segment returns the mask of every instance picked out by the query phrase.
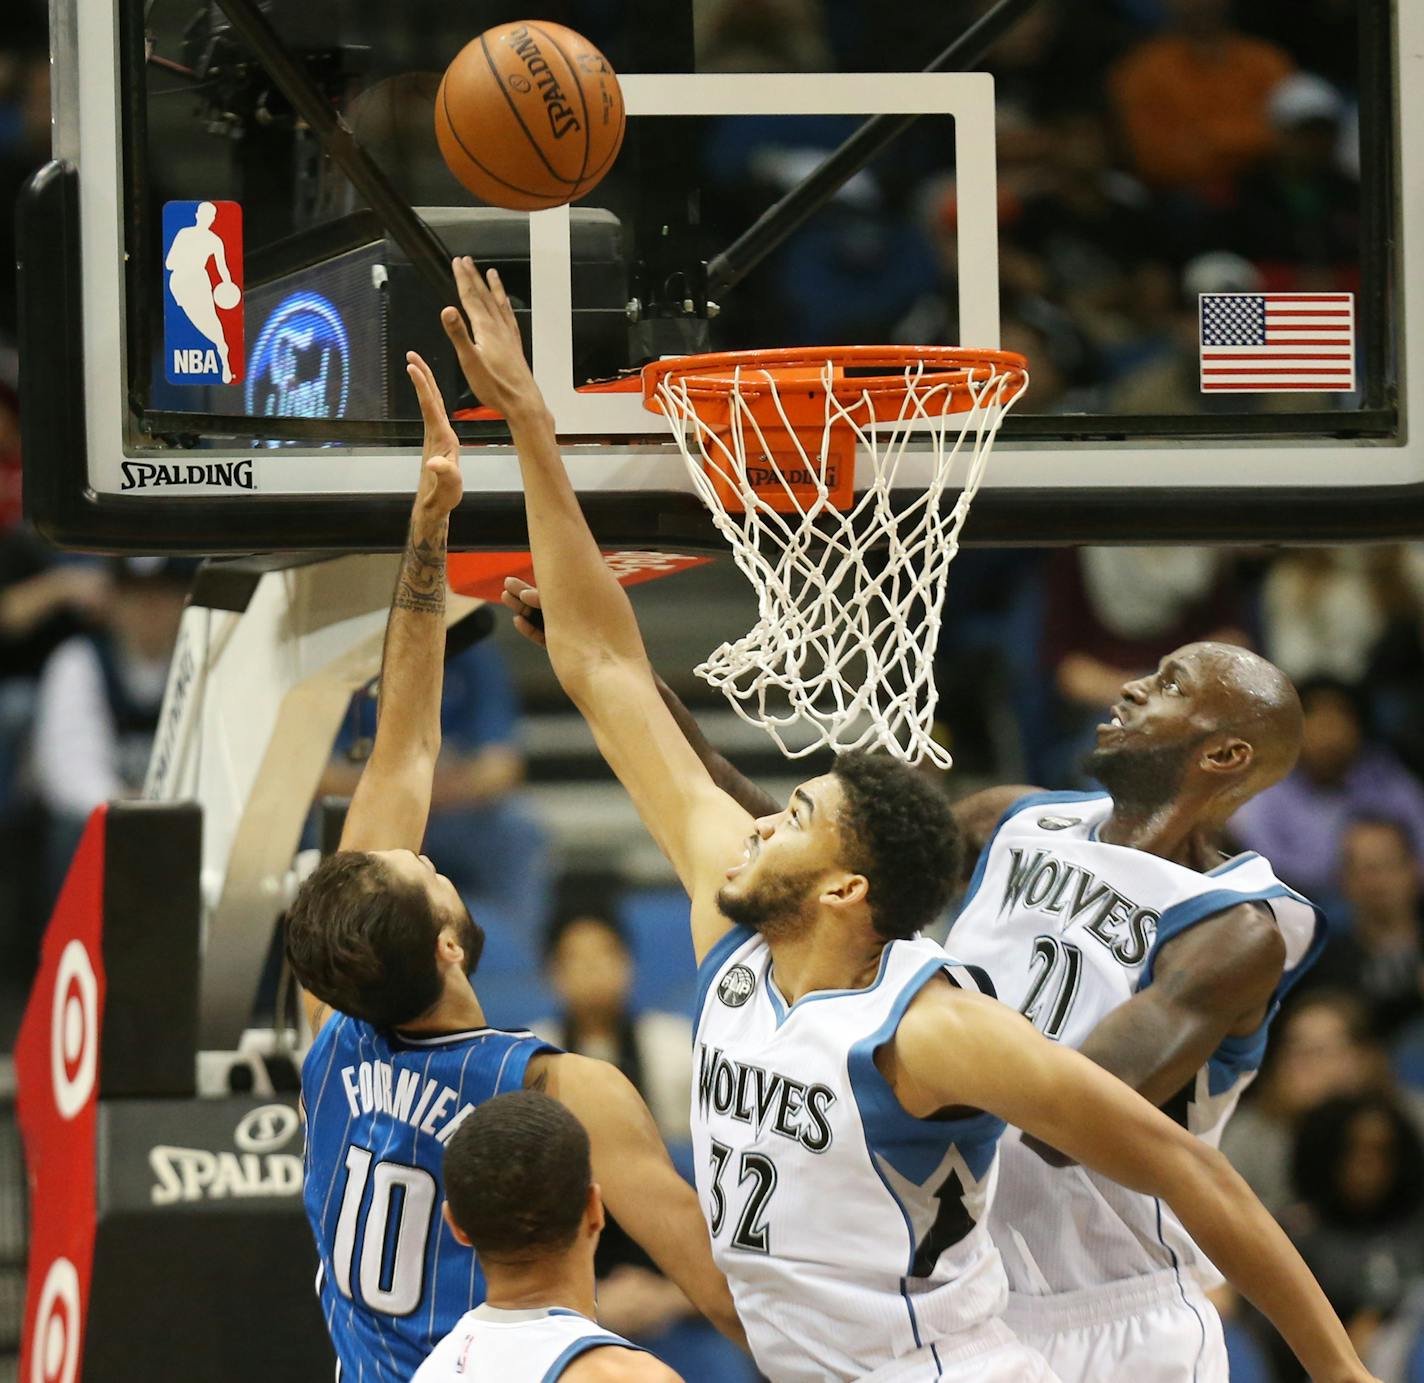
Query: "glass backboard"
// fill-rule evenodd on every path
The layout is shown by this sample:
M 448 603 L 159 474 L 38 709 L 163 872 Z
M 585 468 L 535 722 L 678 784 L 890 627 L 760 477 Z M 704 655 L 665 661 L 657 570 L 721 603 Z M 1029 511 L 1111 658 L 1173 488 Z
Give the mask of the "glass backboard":
M 461 546 L 511 546 L 524 534 L 517 466 L 502 426 L 465 390 L 436 318 L 445 297 L 428 264 L 430 244 L 501 267 L 577 484 L 601 539 L 623 545 L 717 543 L 663 421 L 645 410 L 628 372 L 669 353 L 816 344 L 955 344 L 1023 350 L 1035 380 L 1006 427 L 966 536 L 970 542 L 1388 537 L 1424 525 L 1424 454 L 1407 444 L 1410 399 L 1424 405 L 1424 383 L 1403 370 L 1410 346 L 1424 350 L 1424 177 L 1414 146 L 1424 125 L 1424 13 L 1357 0 L 1171 0 L 1100 4 L 1092 25 L 1071 0 L 1038 0 L 972 73 L 922 71 L 991 7 L 973 0 L 878 5 L 866 0 L 554 0 L 539 11 L 597 43 L 622 76 L 629 132 L 613 170 L 580 204 L 531 214 L 480 206 L 443 165 L 433 130 L 434 95 L 444 66 L 484 27 L 523 17 L 520 5 L 402 0 L 54 0 L 55 156 L 22 207 L 27 499 L 41 528 L 68 544 L 209 551 L 398 545 L 420 438 L 402 364 L 408 347 L 428 354 L 463 421 L 467 498 L 454 532 Z M 718 259 L 867 119 L 917 119 L 734 284 Z M 272 60 L 228 13 L 238 5 L 259 11 L 303 85 L 379 169 L 382 199 L 356 187 Z M 182 307 L 187 259 L 215 286 L 214 237 L 242 297 L 220 315 L 225 362 Z

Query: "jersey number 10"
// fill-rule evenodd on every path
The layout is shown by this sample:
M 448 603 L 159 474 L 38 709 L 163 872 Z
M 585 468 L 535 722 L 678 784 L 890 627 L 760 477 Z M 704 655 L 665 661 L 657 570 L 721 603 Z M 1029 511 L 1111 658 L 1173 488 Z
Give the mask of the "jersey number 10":
M 353 1298 L 352 1281 L 354 1269 L 362 1300 L 368 1308 L 395 1316 L 409 1315 L 419 1307 L 424 1289 L 426 1248 L 436 1212 L 439 1191 L 434 1177 L 425 1169 L 391 1161 L 375 1162 L 371 1151 L 354 1144 L 348 1147 L 345 1162 L 347 1174 L 331 1257 L 336 1288 L 348 1299 Z M 355 1262 L 358 1225 L 368 1183 L 372 1199 L 363 1219 L 359 1264 Z

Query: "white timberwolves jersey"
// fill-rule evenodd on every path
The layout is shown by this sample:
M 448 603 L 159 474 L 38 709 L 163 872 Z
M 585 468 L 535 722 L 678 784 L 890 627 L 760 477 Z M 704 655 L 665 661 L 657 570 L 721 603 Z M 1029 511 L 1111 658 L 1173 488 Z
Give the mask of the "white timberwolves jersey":
M 1286 946 L 1286 968 L 1266 1019 L 1253 1034 L 1228 1038 L 1164 1111 L 1214 1147 L 1244 1088 L 1254 1079 L 1264 1054 L 1269 1022 L 1285 992 L 1316 957 L 1324 941 L 1323 921 L 1312 904 L 1277 880 L 1266 860 L 1255 854 L 1238 855 L 1205 875 L 1140 850 L 1099 842 L 1096 830 L 1111 815 L 1111 797 L 1101 793 L 1040 793 L 1025 797 L 1010 807 L 982 852 L 948 943 L 959 960 L 986 970 L 1002 1000 L 1021 1011 L 1046 1035 L 1076 1049 L 1105 1016 L 1152 982 L 1154 958 L 1162 943 L 1241 902 L 1262 901 L 1272 909 Z M 1013 1291 L 1036 1295 L 1077 1290 L 1154 1272 L 1192 1269 L 1210 1285 L 1219 1278 L 1167 1207 L 1080 1167 L 1052 1168 L 1009 1132 L 1003 1142 L 1002 1171 L 991 1224 Z
M 414 1375 L 411 1383 L 555 1383 L 573 1361 L 589 1351 L 608 1346 L 639 1348 L 574 1311 L 563 1308 L 504 1310 L 484 1304 L 465 1314 L 450 1333 L 444 1337 Z
M 772 981 L 770 950 L 756 932 L 737 926 L 711 949 L 699 972 L 692 1124 L 698 1193 L 711 1231 L 714 1259 L 726 1276 L 759 1367 L 776 1383 L 858 1379 L 999 1314 L 1006 1303 L 1006 1279 L 984 1221 L 996 1174 L 1001 1121 L 989 1115 L 944 1122 L 910 1117 L 874 1063 L 874 1052 L 892 1037 L 911 999 L 942 971 L 963 988 L 981 985 L 932 941 L 917 939 L 887 944 L 875 982 L 860 990 L 815 992 L 788 1007 Z

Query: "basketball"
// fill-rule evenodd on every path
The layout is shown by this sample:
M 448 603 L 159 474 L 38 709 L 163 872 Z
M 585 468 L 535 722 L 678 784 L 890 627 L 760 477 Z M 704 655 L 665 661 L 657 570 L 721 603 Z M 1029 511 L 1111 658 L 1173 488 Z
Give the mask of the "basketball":
M 241 299 L 241 291 L 234 282 L 227 281 L 217 284 L 213 291 L 213 300 L 216 307 L 220 310 L 230 310 L 236 307 Z
M 454 176 L 481 201 L 512 210 L 539 210 L 579 200 L 593 190 L 611 167 L 621 145 L 625 127 L 624 102 L 616 74 L 602 53 L 582 36 L 561 25 L 545 21 L 521 21 L 491 28 L 469 43 L 448 66 L 436 97 L 435 128 L 441 153 Z

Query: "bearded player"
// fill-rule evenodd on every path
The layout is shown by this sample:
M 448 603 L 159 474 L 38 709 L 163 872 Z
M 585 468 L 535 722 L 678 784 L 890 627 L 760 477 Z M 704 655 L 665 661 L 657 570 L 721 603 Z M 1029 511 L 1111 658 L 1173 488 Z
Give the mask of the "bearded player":
M 552 665 L 688 892 L 699 974 L 693 1119 L 699 1197 L 759 1366 L 772 1380 L 1035 1380 L 1054 1376 L 1000 1321 L 1007 1284 L 985 1220 L 996 1177 L 998 1136 L 1007 1120 L 1114 1180 L 1168 1201 L 1205 1250 L 1280 1329 L 1314 1378 L 1357 1382 L 1368 1378 L 1336 1316 L 1287 1239 L 1224 1158 L 1087 1059 L 1046 1039 L 918 933 L 948 897 L 958 839 L 948 808 L 913 770 L 886 757 L 842 756 L 831 773 L 798 786 L 784 810 L 756 821 L 716 785 L 662 702 L 627 597 L 605 567 L 564 470 L 551 420 L 526 365 L 513 312 L 495 273 L 484 283 L 467 260 L 454 266 L 474 339 L 453 308 L 442 317 L 470 385 L 507 418 L 520 458 L 532 547 Z
M 1265 659 L 1235 646 L 1204 642 L 1170 653 L 1152 674 L 1127 682 L 1085 765 L 1104 791 L 1050 794 L 1024 786 L 993 789 L 964 798 L 953 811 L 978 860 L 949 943 L 957 959 L 984 967 L 1001 999 L 1023 1012 L 1048 1037 L 1079 1050 L 1163 1108 L 1188 1131 L 1215 1147 L 1242 1091 L 1260 1069 L 1270 1023 L 1282 999 L 1317 956 L 1325 934 L 1317 909 L 1277 879 L 1266 861 L 1253 853 L 1213 863 L 1209 844 L 1240 805 L 1288 773 L 1298 753 L 1302 711 L 1290 681 Z M 1221 1280 L 1207 1257 L 1162 1203 L 1054 1156 L 1011 1132 L 1002 1145 L 1002 1170 L 989 1224 L 1012 1286 L 1006 1318 L 1019 1336 L 1040 1350 L 1065 1383 L 1183 1383 L 1227 1378 L 1221 1322 L 1204 1291 Z M 687 734 L 719 782 L 753 810 L 772 815 L 779 809 L 709 746 L 680 702 L 662 688 Z M 529 634 L 538 592 L 512 588 L 506 599 Z
M 715 1267 L 695 1196 L 674 1170 L 645 1105 L 627 1079 L 609 1064 L 557 1052 L 527 1032 L 491 1028 L 470 981 L 484 938 L 452 885 L 420 851 L 440 743 L 448 517 L 462 496 L 457 443 L 430 369 L 413 353 L 408 359 L 425 426 L 424 461 L 385 639 L 375 743 L 348 812 L 339 848 L 303 885 L 287 916 L 287 948 L 315 1038 L 301 1070 L 306 1137 L 304 1200 L 319 1253 L 318 1294 L 338 1358 L 338 1377 L 350 1383 L 406 1383 L 437 1342 L 485 1295 L 481 1266 L 440 1218 L 442 1155 L 463 1120 L 479 1105 L 503 1092 L 534 1087 L 561 1101 L 588 1129 L 593 1170 L 612 1213 L 669 1277 L 732 1338 L 741 1338 L 727 1287 Z

